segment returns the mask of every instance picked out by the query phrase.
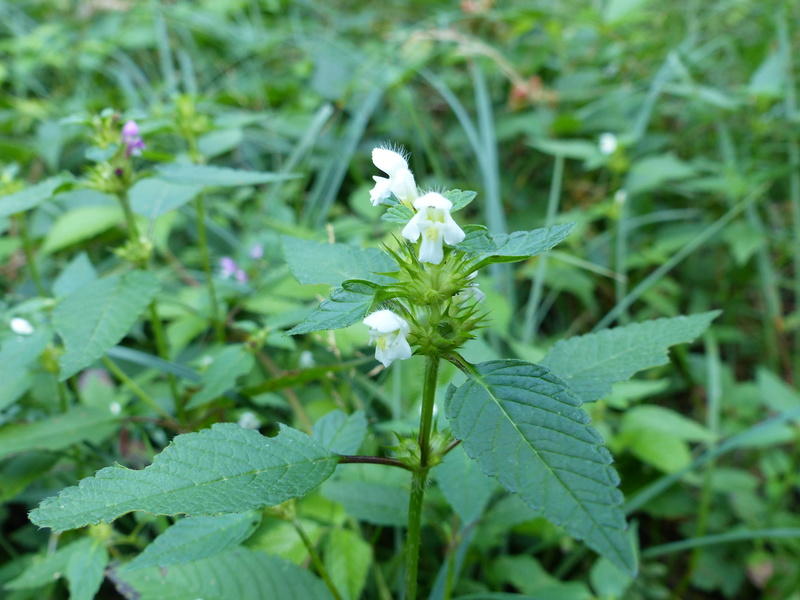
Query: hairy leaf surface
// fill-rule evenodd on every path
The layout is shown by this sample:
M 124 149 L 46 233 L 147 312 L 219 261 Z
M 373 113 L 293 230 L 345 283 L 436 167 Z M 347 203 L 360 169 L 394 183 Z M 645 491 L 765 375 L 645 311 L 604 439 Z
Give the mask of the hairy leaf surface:
M 330 450 L 339 454 L 347 455 L 356 453 L 366 437 L 367 429 L 367 420 L 363 411 L 359 410 L 349 415 L 338 409 L 326 414 L 315 423 L 313 434 L 314 439 Z
M 524 260 L 542 253 L 552 248 L 562 241 L 570 234 L 574 227 L 575 223 L 569 223 L 546 228 L 542 228 L 530 231 L 520 231 L 509 234 L 498 234 L 491 237 L 494 248 L 486 250 L 471 260 L 476 264 L 475 269 L 494 263 L 515 262 Z
M 128 512 L 141 511 L 157 514 L 200 516 L 236 512 L 279 504 L 289 499 L 302 496 L 333 474 L 337 461 L 336 457 L 305 434 L 283 425 L 277 437 L 269 438 L 226 422 L 200 432 L 180 435 L 144 470 L 136 471 L 117 465 L 103 469 L 96 474 L 44 501 L 30 515 L 31 521 L 41 527 L 64 530 L 112 520 Z
M 337 288 L 331 292 L 330 299 L 323 301 L 317 309 L 296 326 L 287 332 L 290 335 L 298 335 L 323 330 L 330 330 L 344 328 L 363 320 L 373 303 L 375 295 L 363 293 L 367 290 L 349 291 L 342 288 Z
M 612 460 L 598 433 L 588 425 L 590 419 L 565 384 L 543 367 L 517 360 L 485 362 L 475 366 L 472 377 L 458 388 L 450 387 L 446 400 L 446 414 L 456 437 L 462 440 L 465 450 L 487 474 L 494 476 L 510 491 L 517 493 L 531 507 L 542 512 L 545 518 L 564 527 L 571 534 L 628 572 L 636 571 L 636 561 L 625 531 L 626 523 L 620 507 L 624 498 L 617 488 L 619 479 L 611 464 Z
M 541 363 L 563 379 L 583 402 L 595 401 L 610 394 L 612 383 L 627 380 L 638 371 L 668 363 L 668 347 L 677 344 L 691 342 L 704 332 L 720 311 L 712 311 L 695 315 L 660 319 L 633 324 L 559 341 L 544 358 Z

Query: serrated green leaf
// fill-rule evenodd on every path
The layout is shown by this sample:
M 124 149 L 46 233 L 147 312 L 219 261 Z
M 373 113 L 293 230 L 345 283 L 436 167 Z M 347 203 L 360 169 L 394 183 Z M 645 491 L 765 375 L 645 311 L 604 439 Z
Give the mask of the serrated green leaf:
M 470 460 L 462 447 L 458 446 L 448 453 L 442 463 L 436 466 L 432 471 L 432 475 L 448 502 L 459 516 L 465 526 L 479 519 L 487 505 L 494 491 L 497 487 L 495 481 L 487 476 L 478 466 L 475 461 Z
M 85 252 L 82 252 L 75 256 L 59 275 L 54 282 L 52 288 L 53 292 L 56 297 L 62 298 L 67 296 L 81 288 L 88 285 L 97 280 L 97 272 Z
M 27 424 L 9 424 L 0 428 L 0 459 L 18 453 L 33 450 L 60 450 L 82 441 L 100 442 L 117 428 L 118 417 L 106 410 L 82 407 L 75 407 L 64 413 Z
M 301 239 L 289 236 L 281 236 L 285 259 L 294 277 L 302 284 L 317 284 L 324 283 L 334 286 L 341 286 L 343 281 L 351 279 L 362 279 L 381 284 L 390 283 L 392 279 L 379 273 L 393 272 L 398 270 L 397 264 L 385 253 L 375 248 L 361 248 L 346 244 L 333 244 Z
M 398 224 L 399 225 L 406 225 L 414 215 L 414 211 L 406 206 L 398 203 L 398 205 L 390 206 L 382 216 L 381 220 Z
M 61 369 L 60 380 L 64 380 L 90 365 L 123 338 L 149 304 L 159 289 L 159 283 L 153 274 L 142 271 L 134 271 L 121 276 L 113 276 L 100 279 L 82 288 L 60 301 L 53 312 L 53 326 L 64 341 L 66 352 L 59 360 Z
M 203 186 L 195 183 L 176 183 L 158 178 L 146 178 L 136 182 L 129 191 L 129 198 L 131 209 L 136 213 L 150 219 L 154 219 L 173 210 L 177 209 L 191 201 L 202 191 Z
M 301 600 L 332 600 L 331 594 L 322 582 L 306 570 L 284 559 L 239 547 L 210 558 L 162 570 L 154 567 L 132 571 L 121 569 L 111 575 L 117 582 L 117 588 L 125 593 L 127 597 L 139 600 L 237 600 L 260 599 Z
M 170 163 L 158 167 L 158 177 L 171 183 L 186 185 L 193 185 L 223 187 L 231 187 L 261 184 L 294 179 L 300 175 L 290 173 L 286 174 L 240 170 L 230 168 L 207 165 Z
M 473 201 L 477 195 L 477 192 L 473 191 L 464 191 L 457 189 L 453 190 L 448 190 L 442 194 L 445 198 L 451 201 L 453 205 L 450 212 L 452 213 L 463 209 Z
M 85 538 L 73 545 L 78 546 L 69 558 L 64 572 L 69 584 L 70 600 L 93 600 L 103 581 L 105 574 L 105 567 L 110 560 L 103 541 L 90 538 Z
M 492 241 L 496 249 L 492 249 L 485 252 L 473 259 L 477 269 L 492 263 L 515 262 L 527 259 L 547 251 L 565 239 L 571 232 L 575 225 L 574 223 L 569 223 L 546 228 L 542 228 L 530 231 L 520 231 L 509 234 L 500 234 L 492 236 Z
M 81 206 L 67 212 L 60 216 L 49 230 L 41 248 L 42 253 L 49 254 L 95 236 L 123 222 L 123 213 L 121 208 L 116 206 Z
M 347 513 L 359 520 L 377 525 L 390 526 L 406 526 L 408 519 L 408 503 L 409 495 L 408 490 L 394 485 L 368 481 L 329 481 L 322 488 L 323 495 L 343 505 Z
M 0 348 L 0 399 L 0 411 L 15 402 L 27 390 L 28 366 L 38 359 L 52 339 L 53 335 L 49 328 L 42 328 L 27 336 L 17 336 L 5 340 Z
M 366 583 L 366 579 L 372 564 L 373 559 L 372 548 L 361 536 L 350 530 L 342 529 L 334 529 L 329 534 L 326 543 L 324 558 L 324 565 L 336 588 L 342 596 L 343 600 L 356 600 L 360 597 Z
M 315 424 L 313 434 L 314 439 L 333 452 L 344 455 L 353 454 L 358 451 L 366 436 L 367 430 L 367 421 L 363 411 L 357 411 L 349 415 L 338 409 L 326 414 Z
M 305 494 L 330 476 L 335 469 L 337 458 L 305 434 L 282 425 L 278 437 L 267 438 L 254 431 L 244 429 L 234 424 L 224 423 L 200 432 L 180 435 L 144 470 L 131 470 L 118 465 L 103 469 L 96 474 L 44 501 L 30 515 L 31 521 L 41 527 L 63 530 L 101 522 L 108 522 L 128 512 L 142 511 L 158 514 L 199 516 L 236 512 L 277 504 Z
M 487 227 L 480 225 L 470 224 L 464 226 L 465 239 L 454 247 L 458 250 L 478 255 L 481 254 L 487 255 L 497 250 L 497 246 L 492 240 L 491 235 Z
M 468 455 L 477 461 L 484 472 L 495 477 L 511 492 L 518 493 L 526 503 L 552 522 L 564 526 L 566 531 L 629 572 L 636 572 L 636 561 L 625 531 L 626 524 L 621 508 L 623 498 L 617 487 L 619 479 L 611 464 L 613 459 L 603 446 L 601 436 L 588 425 L 589 418 L 564 382 L 542 367 L 518 360 L 488 361 L 476 365 L 470 378 L 459 388 L 450 387 L 446 399 L 446 414 L 455 436 L 462 441 Z
M 319 307 L 299 324 L 287 332 L 288 335 L 298 335 L 323 330 L 330 330 L 344 328 L 363 320 L 373 303 L 374 296 L 345 290 L 341 288 L 332 290 L 330 299 L 322 302 Z
M 56 189 L 57 189 L 66 182 L 72 180 L 71 176 L 66 173 L 55 176 L 15 193 L 4 196 L 0 199 L 0 218 L 4 218 L 15 214 L 29 210 L 38 206 L 52 197 Z
M 227 346 L 215 356 L 209 368 L 201 376 L 201 388 L 198 393 L 194 395 L 185 408 L 190 409 L 196 408 L 209 402 L 235 387 L 236 381 L 239 377 L 250 372 L 254 365 L 254 357 L 243 344 L 232 344 Z
M 654 320 L 601 331 L 560 341 L 550 351 L 541 362 L 567 383 L 576 395 L 584 402 L 595 401 L 611 393 L 611 383 L 626 380 L 638 371 L 668 363 L 667 349 L 672 345 L 690 342 L 698 337 L 720 313 L 713 311 L 696 315 Z
M 213 516 L 184 518 L 170 527 L 149 544 L 145 550 L 124 568 L 127 572 L 150 567 L 168 567 L 192 562 L 213 556 L 237 546 L 251 535 L 261 522 L 261 515 L 253 510 L 248 512 Z

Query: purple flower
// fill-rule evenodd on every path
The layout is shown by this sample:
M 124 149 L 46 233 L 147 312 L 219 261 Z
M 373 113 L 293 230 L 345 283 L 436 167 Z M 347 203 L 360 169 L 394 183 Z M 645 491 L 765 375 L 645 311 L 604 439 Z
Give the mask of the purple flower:
M 143 141 L 139 135 L 139 129 L 138 125 L 135 121 L 131 120 L 126 122 L 122 129 L 122 135 L 121 133 L 122 142 L 125 146 L 125 153 L 126 157 L 137 156 L 141 156 L 141 151 L 146 147 Z
M 239 283 L 246 283 L 250 280 L 247 274 L 243 269 L 242 270 L 233 258 L 229 257 L 222 257 L 219 262 L 220 264 L 220 276 L 224 279 L 228 279 L 232 277 Z
M 250 250 L 249 254 L 252 259 L 257 260 L 263 258 L 264 254 L 264 249 L 263 244 L 259 243 L 254 244 Z

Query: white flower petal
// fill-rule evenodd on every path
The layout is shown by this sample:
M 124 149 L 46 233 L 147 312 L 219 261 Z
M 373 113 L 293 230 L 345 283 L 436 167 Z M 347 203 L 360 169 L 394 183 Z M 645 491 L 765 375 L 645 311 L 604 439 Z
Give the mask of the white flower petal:
M 442 195 L 435 192 L 430 192 L 416 199 L 413 206 L 418 210 L 428 207 L 443 210 L 449 212 L 452 208 L 452 203 Z
M 370 192 L 370 200 L 373 206 L 377 206 L 387 199 L 388 199 L 391 193 L 391 179 L 376 176 L 373 176 L 375 183 L 375 185 Z
M 416 242 L 419 238 L 422 232 L 420 224 L 423 218 L 423 213 L 417 212 L 401 231 L 402 236 L 412 242 Z
M 393 360 L 400 360 L 408 358 L 413 354 L 406 337 L 410 331 L 410 327 L 406 321 L 390 310 L 381 310 L 371 314 L 364 319 L 364 323 L 369 327 L 370 343 L 375 343 L 376 349 L 376 358 L 387 368 Z
M 417 196 L 417 192 L 416 183 L 413 175 L 409 169 L 402 169 L 393 174 L 389 181 L 391 191 L 396 197 L 402 201 L 413 201 Z
M 394 176 L 399 171 L 408 169 L 407 161 L 403 155 L 395 151 L 385 148 L 375 148 L 372 152 L 372 160 L 376 167 L 390 176 Z

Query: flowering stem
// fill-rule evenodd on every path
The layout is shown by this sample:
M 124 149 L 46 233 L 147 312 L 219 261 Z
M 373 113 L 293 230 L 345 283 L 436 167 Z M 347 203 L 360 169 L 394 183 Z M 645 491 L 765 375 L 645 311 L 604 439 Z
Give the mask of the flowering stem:
M 406 543 L 406 593 L 405 600 L 416 600 L 421 528 L 422 509 L 429 469 L 430 443 L 436 387 L 438 378 L 439 356 L 427 356 L 426 362 L 419 436 L 420 458 L 420 465 L 414 469 L 409 507 L 409 516 L 408 531 Z
M 134 243 L 138 242 L 139 238 L 138 229 L 135 218 L 128 199 L 127 191 L 123 191 L 118 194 L 118 197 L 123 210 L 128 230 L 129 238 Z
M 213 324 L 217 341 L 220 343 L 225 343 L 225 333 L 224 324 L 220 317 L 219 308 L 211 267 L 210 256 L 208 248 L 207 237 L 205 223 L 205 210 L 203 197 L 202 194 L 197 196 L 195 203 L 196 207 L 197 221 L 198 243 L 201 253 L 202 264 L 206 279 L 211 307 Z

